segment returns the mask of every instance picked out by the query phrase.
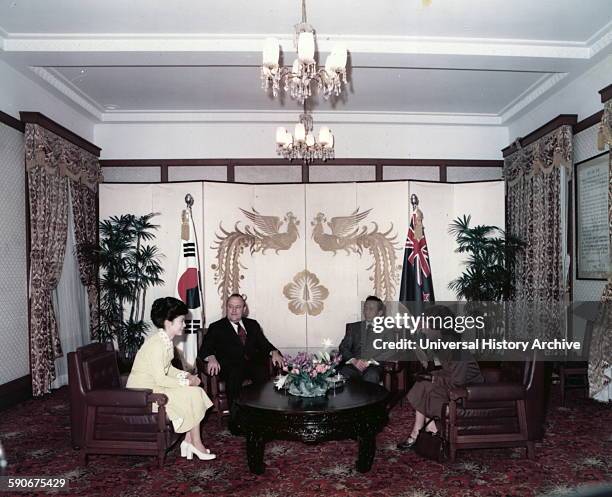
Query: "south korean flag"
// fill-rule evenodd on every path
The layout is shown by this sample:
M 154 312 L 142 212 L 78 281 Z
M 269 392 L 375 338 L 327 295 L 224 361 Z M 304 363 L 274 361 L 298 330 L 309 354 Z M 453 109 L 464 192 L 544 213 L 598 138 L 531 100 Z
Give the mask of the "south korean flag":
M 192 369 L 195 365 L 195 360 L 197 356 L 197 332 L 203 327 L 202 314 L 202 307 L 200 285 L 200 275 L 196 241 L 190 210 L 182 210 L 181 237 L 176 289 L 178 298 L 182 300 L 188 307 L 189 313 L 186 317 L 185 338 L 182 344 L 183 362 L 186 369 Z

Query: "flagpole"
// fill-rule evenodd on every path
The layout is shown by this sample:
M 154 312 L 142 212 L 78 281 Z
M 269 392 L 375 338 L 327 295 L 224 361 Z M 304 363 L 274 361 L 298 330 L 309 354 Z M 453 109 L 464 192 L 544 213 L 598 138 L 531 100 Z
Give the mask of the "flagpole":
M 200 256 L 198 239 L 197 232 L 195 228 L 195 223 L 193 218 L 192 207 L 194 203 L 194 199 L 189 192 L 185 197 L 185 202 L 190 215 L 196 251 L 197 265 L 197 272 L 198 286 L 200 297 L 200 303 L 202 310 L 202 328 L 204 323 L 204 309 L 203 290 L 201 278 Z

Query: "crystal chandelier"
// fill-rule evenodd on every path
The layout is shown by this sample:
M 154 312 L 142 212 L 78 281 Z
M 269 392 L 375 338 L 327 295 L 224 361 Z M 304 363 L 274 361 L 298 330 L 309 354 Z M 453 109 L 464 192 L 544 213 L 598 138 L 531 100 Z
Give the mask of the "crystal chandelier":
M 304 107 L 304 113 L 300 114 L 298 123 L 296 124 L 294 134 L 289 133 L 284 127 L 277 128 L 276 134 L 277 154 L 286 159 L 292 160 L 297 159 L 302 161 L 305 165 L 317 160 L 325 161 L 334 158 L 334 137 L 331 131 L 328 127 L 323 127 L 319 129 L 318 141 L 315 140 L 313 132 L 313 119 L 311 114 Z
M 298 55 L 291 68 L 279 66 L 280 48 L 279 40 L 275 38 L 267 38 L 264 43 L 263 60 L 261 71 L 262 87 L 267 91 L 271 86 L 273 94 L 276 98 L 281 87 L 295 99 L 302 103 L 312 95 L 311 82 L 315 81 L 320 94 L 326 99 L 333 95 L 337 96 L 341 93 L 343 84 L 347 84 L 346 74 L 347 48 L 341 45 L 336 45 L 326 60 L 325 68 L 317 68 L 315 57 L 315 29 L 307 23 L 305 1 L 302 0 L 302 22 L 295 25 L 294 45 L 297 49 Z

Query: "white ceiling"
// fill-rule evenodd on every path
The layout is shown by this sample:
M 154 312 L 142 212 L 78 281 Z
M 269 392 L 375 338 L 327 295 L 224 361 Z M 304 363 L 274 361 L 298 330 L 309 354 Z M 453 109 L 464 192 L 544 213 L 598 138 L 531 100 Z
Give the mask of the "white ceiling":
M 454 122 L 504 124 L 530 109 L 557 88 L 580 74 L 612 51 L 612 0 L 433 0 L 426 7 L 421 0 L 313 0 L 307 1 L 308 21 L 316 28 L 321 60 L 338 40 L 346 44 L 350 53 L 350 86 L 337 103 L 313 101 L 314 110 L 336 119 L 388 119 L 399 123 L 403 117 L 431 122 Z M 293 61 L 292 27 L 300 18 L 300 0 L 238 0 L 213 2 L 202 0 L 0 0 L 0 57 L 82 111 L 100 121 L 233 120 L 243 111 L 262 120 L 284 120 L 286 112 L 296 113 L 299 106 L 289 98 L 273 100 L 260 89 L 259 68 L 263 38 L 273 34 L 281 38 L 286 63 Z

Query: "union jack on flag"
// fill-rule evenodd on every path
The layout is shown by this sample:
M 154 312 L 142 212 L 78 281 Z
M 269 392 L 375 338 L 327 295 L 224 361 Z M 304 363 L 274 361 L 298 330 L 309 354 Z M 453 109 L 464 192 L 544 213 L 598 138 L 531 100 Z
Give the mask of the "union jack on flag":
M 414 228 L 418 225 L 417 215 L 422 214 L 419 210 L 415 208 L 411 216 L 408 232 L 405 245 L 404 260 L 400 290 L 400 301 L 405 302 L 435 302 L 429 254 L 424 229 L 422 237 L 418 238 Z

